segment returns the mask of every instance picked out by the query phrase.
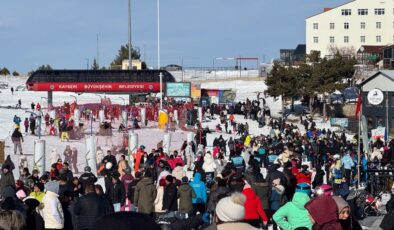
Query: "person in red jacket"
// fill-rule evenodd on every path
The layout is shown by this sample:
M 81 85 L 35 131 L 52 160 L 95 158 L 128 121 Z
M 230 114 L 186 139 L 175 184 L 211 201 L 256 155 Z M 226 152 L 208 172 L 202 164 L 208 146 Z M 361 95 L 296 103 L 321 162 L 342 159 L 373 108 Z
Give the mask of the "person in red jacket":
M 138 171 L 140 167 L 141 159 L 143 156 L 145 152 L 144 153 L 145 147 L 144 145 L 141 145 L 139 149 L 138 148 L 137 153 L 133 154 L 134 160 L 134 164 L 135 162 L 134 169 L 136 173 Z
M 302 165 L 301 168 L 301 170 L 296 174 L 297 184 L 302 183 L 306 183 L 310 185 L 311 185 L 312 174 L 308 169 L 308 165 Z
M 268 219 L 265 212 L 264 212 L 263 208 L 268 208 L 266 207 L 262 207 L 260 200 L 260 199 L 255 193 L 251 187 L 248 183 L 246 183 L 243 190 L 243 195 L 245 195 L 246 199 L 245 204 L 244 202 L 245 212 L 244 220 L 249 224 L 257 228 L 261 228 L 260 223 L 261 225 L 261 220 L 263 221 L 264 225 L 267 225 Z

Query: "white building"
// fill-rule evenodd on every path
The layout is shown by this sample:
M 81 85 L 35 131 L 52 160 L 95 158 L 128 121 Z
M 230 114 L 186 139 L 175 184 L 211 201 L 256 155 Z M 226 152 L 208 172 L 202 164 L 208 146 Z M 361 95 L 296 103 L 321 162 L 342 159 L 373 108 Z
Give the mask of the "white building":
M 362 45 L 376 45 L 383 46 L 394 42 L 394 0 L 354 0 L 334 8 L 325 8 L 323 12 L 310 17 L 306 19 L 306 53 L 308 54 L 313 50 L 320 51 L 320 57 L 325 57 L 332 54 L 330 51 L 332 47 L 342 50 L 352 51 L 353 55 Z

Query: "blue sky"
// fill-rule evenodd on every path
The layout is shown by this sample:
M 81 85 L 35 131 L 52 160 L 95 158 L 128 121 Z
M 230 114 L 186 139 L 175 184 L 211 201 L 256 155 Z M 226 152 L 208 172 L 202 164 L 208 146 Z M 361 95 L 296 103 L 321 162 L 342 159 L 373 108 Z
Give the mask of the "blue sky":
M 260 62 L 279 57 L 279 48 L 294 48 L 297 44 L 305 42 L 305 18 L 322 11 L 324 7 L 333 7 L 348 1 L 345 0 L 161 0 L 161 65 L 179 64 L 183 61 L 184 66 L 195 66 L 203 67 L 212 66 L 213 59 L 217 57 L 232 57 L 236 56 L 260 58 Z M 10 0 L 2 0 L 0 4 L 0 66 L 21 72 L 27 72 L 43 64 L 48 64 L 57 69 L 85 69 L 88 57 L 91 62 L 96 56 L 96 38 L 99 33 L 100 65 L 108 66 L 115 56 L 120 46 L 127 43 L 127 10 L 128 0 Z M 157 67 L 157 33 L 156 0 L 132 0 L 132 45 L 140 48 L 143 58 L 150 66 Z M 217 66 L 234 65 L 228 61 L 215 61 Z M 255 66 L 255 62 L 248 65 Z

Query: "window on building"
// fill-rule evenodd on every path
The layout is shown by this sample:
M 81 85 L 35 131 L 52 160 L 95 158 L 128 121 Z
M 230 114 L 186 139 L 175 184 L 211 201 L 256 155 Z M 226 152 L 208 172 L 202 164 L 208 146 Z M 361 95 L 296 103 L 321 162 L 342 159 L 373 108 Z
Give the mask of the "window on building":
M 367 28 L 366 27 L 366 23 L 365 22 L 361 22 L 360 24 L 360 28 L 363 29 Z
M 335 23 L 330 23 L 330 29 L 335 29 Z M 394 22 L 393 21 L 393 23 L 394 23 Z
M 318 37 L 313 37 L 313 41 L 314 43 L 318 43 Z
M 390 106 L 393 107 L 394 107 L 394 95 L 391 95 L 390 102 Z
M 361 36 L 360 38 L 360 42 L 363 43 L 365 43 L 365 36 Z
M 334 36 L 331 36 L 329 37 L 330 43 L 335 43 L 335 39 Z
M 343 16 L 347 16 L 351 15 L 351 9 L 342 9 L 341 13 L 342 13 Z
M 394 130 L 394 117 L 391 117 L 391 121 L 390 130 L 392 133 Z
M 368 15 L 368 9 L 358 9 L 358 15 Z
M 318 23 L 313 23 L 313 29 L 316 30 L 318 29 Z
M 345 22 L 347 23 L 344 23 L 344 29 L 349 29 L 349 23 Z
M 384 126 L 383 123 L 384 125 L 384 121 L 382 116 L 377 116 L 376 119 L 376 124 L 377 128 L 379 126 Z
M 385 9 L 383 8 L 375 8 L 374 12 L 375 10 L 375 15 L 384 15 L 385 13 Z
M 381 22 L 376 22 L 376 27 L 377 29 L 381 29 Z
M 349 43 L 349 36 L 344 36 L 344 43 Z
M 379 35 L 377 36 L 376 37 L 376 41 L 377 43 L 381 43 L 381 36 Z
M 373 118 L 371 117 L 367 117 L 367 126 L 370 130 L 373 126 Z

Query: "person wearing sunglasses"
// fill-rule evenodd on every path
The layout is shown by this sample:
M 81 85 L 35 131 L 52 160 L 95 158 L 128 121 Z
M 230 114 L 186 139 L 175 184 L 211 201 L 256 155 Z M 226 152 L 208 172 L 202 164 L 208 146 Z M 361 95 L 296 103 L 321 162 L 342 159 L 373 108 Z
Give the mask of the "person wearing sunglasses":
M 338 218 L 340 223 L 342 227 L 342 229 L 359 230 L 363 229 L 362 228 L 355 217 L 351 214 L 349 205 L 342 197 L 338 196 L 334 196 L 331 198 L 333 198 L 337 205 L 338 209 Z

